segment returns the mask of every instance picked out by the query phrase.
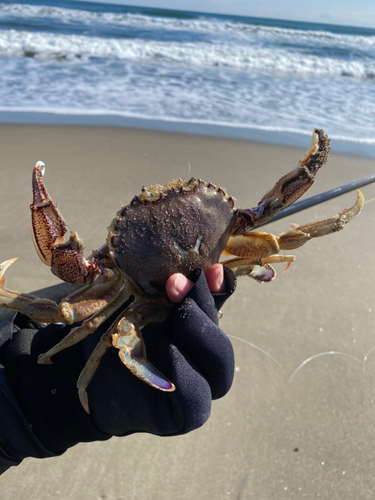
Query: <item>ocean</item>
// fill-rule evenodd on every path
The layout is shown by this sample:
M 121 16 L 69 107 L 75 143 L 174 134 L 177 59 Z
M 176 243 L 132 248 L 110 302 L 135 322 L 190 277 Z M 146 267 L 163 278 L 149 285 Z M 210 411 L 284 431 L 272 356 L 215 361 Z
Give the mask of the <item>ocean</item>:
M 167 128 L 199 133 L 206 128 L 245 138 L 250 138 L 284 133 L 301 138 L 306 145 L 314 127 L 322 128 L 333 138 L 358 147 L 375 145 L 375 29 L 180 11 L 174 11 L 86 2 L 32 0 L 0 3 L 0 121 L 13 121 L 8 117 L 54 116 L 61 121 L 76 122 L 83 118 L 87 124 L 166 124 Z

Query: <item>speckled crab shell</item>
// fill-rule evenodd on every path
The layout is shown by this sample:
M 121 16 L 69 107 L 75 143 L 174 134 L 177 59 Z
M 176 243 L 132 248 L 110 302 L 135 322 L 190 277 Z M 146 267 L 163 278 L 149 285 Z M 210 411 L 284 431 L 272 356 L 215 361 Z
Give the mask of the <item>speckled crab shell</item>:
M 116 264 L 121 273 L 139 287 L 143 292 L 152 294 L 162 290 L 168 277 L 177 271 L 187 275 L 194 269 L 199 267 L 205 270 L 218 261 L 237 220 L 237 212 L 234 198 L 228 195 L 225 190 L 210 183 L 206 183 L 199 179 L 192 178 L 188 181 L 174 180 L 164 185 L 156 184 L 142 190 L 141 195 L 134 198 L 128 206 L 124 206 L 117 214 L 110 227 L 107 243 Z

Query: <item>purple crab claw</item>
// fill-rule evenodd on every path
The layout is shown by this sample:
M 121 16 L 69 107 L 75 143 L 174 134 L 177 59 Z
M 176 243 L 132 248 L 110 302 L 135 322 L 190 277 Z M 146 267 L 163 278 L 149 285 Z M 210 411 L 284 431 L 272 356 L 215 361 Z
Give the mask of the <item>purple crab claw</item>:
M 153 387 L 162 391 L 171 392 L 175 390 L 175 386 L 158 371 L 146 358 L 146 349 L 140 332 L 137 326 L 124 317 L 118 324 L 117 333 L 112 336 L 112 345 L 119 349 L 119 357 L 126 367 L 136 376 L 141 380 Z

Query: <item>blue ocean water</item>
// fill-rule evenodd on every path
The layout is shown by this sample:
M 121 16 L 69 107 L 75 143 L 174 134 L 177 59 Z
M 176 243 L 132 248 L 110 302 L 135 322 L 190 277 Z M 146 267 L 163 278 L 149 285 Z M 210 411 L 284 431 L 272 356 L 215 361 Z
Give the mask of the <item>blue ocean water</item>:
M 8 1 L 0 2 L 0 113 L 16 111 L 66 115 L 107 116 L 165 121 L 171 123 L 188 123 L 193 126 L 212 125 L 262 131 L 279 131 L 310 135 L 314 127 L 321 127 L 333 138 L 375 146 L 375 29 L 338 26 L 333 25 L 165 10 L 85 2 L 23 0 L 16 3 Z

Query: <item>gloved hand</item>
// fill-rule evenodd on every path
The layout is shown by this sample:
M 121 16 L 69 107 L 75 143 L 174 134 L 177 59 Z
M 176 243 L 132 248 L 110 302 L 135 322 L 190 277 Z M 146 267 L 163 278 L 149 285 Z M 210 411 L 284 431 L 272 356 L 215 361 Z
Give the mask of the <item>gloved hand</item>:
M 231 270 L 224 268 L 226 292 L 211 294 L 204 273 L 197 268 L 190 277 L 194 284 L 182 302 L 175 305 L 167 319 L 162 323 L 153 323 L 142 329 L 148 360 L 177 386 L 175 392 L 167 393 L 156 390 L 135 377 L 120 361 L 116 349 L 108 349 L 87 389 L 91 415 L 87 415 L 81 406 L 77 394 L 76 382 L 85 362 L 101 336 L 113 321 L 114 317 L 108 319 L 93 335 L 54 356 L 52 365 L 37 365 L 37 358 L 40 353 L 45 352 L 62 339 L 72 327 L 61 325 L 49 325 L 43 328 L 19 313 L 15 318 L 13 338 L 0 350 L 0 361 L 5 367 L 6 379 L 24 415 L 38 438 L 48 451 L 57 454 L 82 441 L 105 440 L 114 435 L 126 435 L 136 432 L 144 432 L 167 436 L 184 434 L 204 424 L 210 415 L 211 400 L 224 396 L 231 386 L 234 372 L 234 358 L 231 343 L 224 333 L 219 329 L 217 312 L 235 289 L 236 279 Z M 177 291 L 173 297 L 173 287 L 169 281 L 168 295 L 176 302 L 180 297 Z

